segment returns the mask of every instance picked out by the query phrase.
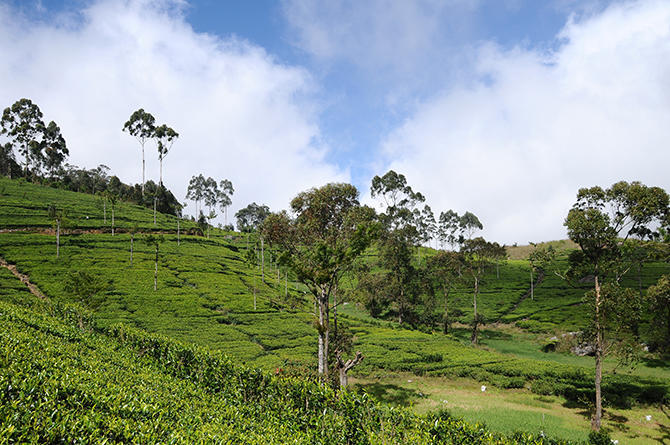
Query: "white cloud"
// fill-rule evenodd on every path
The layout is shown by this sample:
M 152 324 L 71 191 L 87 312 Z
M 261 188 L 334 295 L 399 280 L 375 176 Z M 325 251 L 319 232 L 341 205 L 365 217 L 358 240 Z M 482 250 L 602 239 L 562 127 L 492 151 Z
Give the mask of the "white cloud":
M 468 85 L 453 86 L 420 106 L 415 114 L 389 135 L 382 148 L 390 167 L 406 175 L 410 184 L 427 195 L 434 210 L 471 210 L 477 214 L 485 225 L 485 237 L 508 243 L 565 238 L 562 223 L 579 187 L 595 185 L 607 186 L 619 180 L 636 180 L 670 189 L 670 152 L 668 146 L 670 139 L 670 2 L 651 0 L 616 4 L 582 21 L 568 23 L 558 37 L 563 40 L 561 46 L 551 54 L 520 48 L 506 51 L 491 45 L 483 45 L 478 53 L 476 79 Z
M 89 167 L 104 163 L 126 182 L 141 182 L 141 155 L 139 143 L 120 129 L 132 112 L 141 107 L 153 114 L 159 123 L 167 123 L 181 134 L 164 163 L 165 183 L 183 200 L 188 181 L 193 174 L 231 179 L 236 190 L 232 211 L 253 201 L 265 203 L 276 209 L 285 208 L 296 192 L 334 180 L 347 181 L 349 175 L 324 161 L 325 151 L 315 119 L 314 84 L 306 70 L 280 64 L 263 50 L 244 41 L 220 39 L 214 36 L 194 32 L 181 13 L 186 2 L 174 0 L 99 0 L 74 14 L 50 19 L 49 24 L 29 21 L 9 7 L 0 7 L 0 105 L 7 106 L 23 96 L 40 105 L 46 120 L 54 120 L 60 125 L 70 150 L 71 162 Z M 150 142 L 147 146 L 147 178 L 158 180 L 158 165 L 156 147 Z
M 445 64 L 444 59 L 450 57 L 449 50 L 466 35 L 470 22 L 465 18 L 477 9 L 479 0 L 421 0 L 413 1 L 371 0 L 362 2 L 353 0 L 335 0 L 324 2 L 313 0 L 283 0 L 284 15 L 293 34 L 294 44 L 323 63 L 345 62 L 372 72 L 378 78 L 397 75 L 401 77 L 416 76 L 426 64 L 436 68 Z

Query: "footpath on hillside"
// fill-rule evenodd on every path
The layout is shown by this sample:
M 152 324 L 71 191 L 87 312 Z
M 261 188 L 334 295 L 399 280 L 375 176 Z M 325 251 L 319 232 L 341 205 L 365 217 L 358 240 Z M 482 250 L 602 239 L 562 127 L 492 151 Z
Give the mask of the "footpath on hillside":
M 17 270 L 16 265 L 8 263 L 4 258 L 0 257 L 0 266 L 7 269 L 16 277 L 27 286 L 30 292 L 37 297 L 43 300 L 48 301 L 48 297 L 33 283 L 32 283 L 27 275 L 22 273 Z

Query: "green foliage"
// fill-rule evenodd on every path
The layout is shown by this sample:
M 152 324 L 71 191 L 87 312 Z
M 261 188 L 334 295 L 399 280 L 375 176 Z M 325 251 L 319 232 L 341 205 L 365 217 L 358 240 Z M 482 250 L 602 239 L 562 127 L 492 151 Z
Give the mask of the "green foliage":
M 96 442 L 125 443 L 129 442 L 212 443 L 441 443 L 486 444 L 528 444 L 559 443 L 521 433 L 509 438 L 492 433 L 479 424 L 472 425 L 443 412 L 420 418 L 406 410 L 385 408 L 370 401 L 364 393 L 339 393 L 317 384 L 281 375 L 277 376 L 235 365 L 227 356 L 120 325 L 110 328 L 105 335 L 86 331 L 52 317 L 0 302 L 0 431 L 7 442 Z

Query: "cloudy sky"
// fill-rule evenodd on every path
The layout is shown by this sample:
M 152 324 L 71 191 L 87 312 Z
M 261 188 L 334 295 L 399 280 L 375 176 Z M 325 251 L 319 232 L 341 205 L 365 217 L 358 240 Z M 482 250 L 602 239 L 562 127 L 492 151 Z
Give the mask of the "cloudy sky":
M 46 119 L 58 122 L 68 143 L 72 163 L 90 168 L 104 163 L 125 182 L 141 181 L 141 153 L 139 143 L 120 129 L 133 111 L 141 107 L 181 134 L 164 163 L 165 183 L 183 201 L 189 177 L 196 174 L 231 180 L 235 188 L 232 212 L 255 200 L 279 211 L 300 191 L 334 181 L 353 182 L 366 200 L 371 178 L 392 169 L 405 174 L 411 187 L 425 194 L 434 211 L 472 211 L 482 219 L 486 238 L 509 244 L 564 238 L 562 223 L 579 187 L 637 180 L 670 190 L 670 4 L 667 0 L 625 1 L 551 0 L 332 0 L 234 1 L 202 0 L 0 0 L 0 108 L 26 96 L 39 105 Z M 147 144 L 147 177 L 157 180 L 158 164 L 155 145 Z

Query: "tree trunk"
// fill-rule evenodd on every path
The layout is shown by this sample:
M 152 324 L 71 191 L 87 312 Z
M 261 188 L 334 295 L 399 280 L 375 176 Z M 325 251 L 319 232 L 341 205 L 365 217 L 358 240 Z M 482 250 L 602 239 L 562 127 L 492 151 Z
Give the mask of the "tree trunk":
M 594 431 L 599 431 L 601 426 L 602 412 L 602 399 L 601 392 L 602 370 L 602 362 L 603 346 L 602 329 L 600 309 L 601 301 L 601 289 L 598 278 L 598 274 L 596 273 L 594 278 L 595 286 L 595 317 L 596 339 L 595 362 L 595 411 L 591 426 Z
M 163 158 L 161 156 L 159 159 L 159 166 L 160 164 L 159 171 L 159 185 L 161 186 L 163 185 L 162 178 L 162 162 Z
M 336 339 L 337 337 L 337 288 L 336 288 L 333 293 L 333 329 L 335 337 Z
M 144 197 L 145 183 L 145 159 L 144 144 L 141 144 L 142 154 L 142 181 L 141 190 L 142 198 Z
M 131 234 L 131 238 L 130 255 L 130 265 L 132 268 L 133 262 L 133 256 L 134 238 L 134 234 Z
M 364 356 L 358 351 L 357 351 L 354 359 L 350 359 L 345 362 L 342 360 L 340 351 L 338 350 L 336 354 L 337 367 L 339 375 L 340 389 L 343 390 L 347 387 L 348 383 L 348 379 L 347 372 L 363 360 Z
M 115 232 L 114 227 L 114 208 L 112 205 L 112 213 L 111 226 L 112 231 L 111 233 L 113 237 Z
M 57 232 L 56 236 L 57 248 L 57 258 L 59 258 L 59 247 L 60 229 L 60 220 L 57 220 Z
M 443 332 L 444 334 L 448 334 L 449 326 L 449 320 L 448 303 L 449 289 L 446 285 L 444 289 L 445 298 L 445 302 L 443 320 Z
M 474 284 L 474 290 L 473 305 L 474 311 L 473 328 L 471 338 L 471 344 L 475 345 L 478 341 L 478 324 L 477 303 L 477 299 L 479 288 L 478 277 L 475 277 Z
M 103 200 L 103 222 L 106 226 L 106 200 Z
M 257 290 L 256 279 L 254 276 L 254 282 L 253 295 L 254 311 L 257 310 Z
M 158 290 L 157 289 L 157 282 L 158 262 L 158 246 L 156 246 L 155 249 L 155 264 L 154 283 L 154 291 Z
M 328 297 L 324 289 L 318 298 L 318 311 L 319 321 L 318 332 L 319 336 L 318 341 L 318 373 L 322 383 L 326 382 L 328 377 L 328 358 L 329 336 L 329 324 Z
M 261 268 L 262 282 L 265 283 L 264 278 L 264 239 L 261 235 L 260 239 L 261 241 Z
M 531 266 L 530 274 L 530 278 L 531 294 L 531 300 L 534 300 L 534 285 L 533 274 L 533 270 Z

